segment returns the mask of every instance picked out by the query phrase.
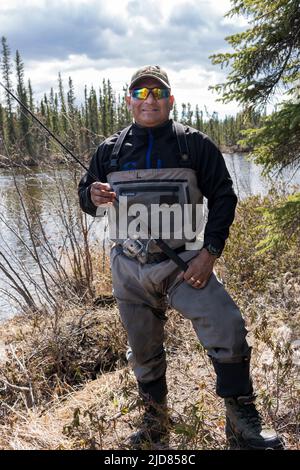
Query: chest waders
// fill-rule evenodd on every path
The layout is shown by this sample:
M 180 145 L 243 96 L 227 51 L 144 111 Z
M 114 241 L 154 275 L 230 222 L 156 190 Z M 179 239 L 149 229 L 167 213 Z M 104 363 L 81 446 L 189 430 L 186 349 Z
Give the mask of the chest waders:
M 111 252 L 111 265 L 114 295 L 117 301 L 122 322 L 127 332 L 130 349 L 127 356 L 135 374 L 145 409 L 144 421 L 141 429 L 131 437 L 131 445 L 139 447 L 143 442 L 159 441 L 168 437 L 166 366 L 166 356 L 164 346 L 165 310 L 169 305 L 191 321 L 199 340 L 210 356 L 217 376 L 216 394 L 227 399 L 227 436 L 236 435 L 238 427 L 248 434 L 247 440 L 249 444 L 249 432 L 263 449 L 267 440 L 259 433 L 243 423 L 250 409 L 231 402 L 231 397 L 251 396 L 253 391 L 249 372 L 250 350 L 246 340 L 247 331 L 239 309 L 216 276 L 212 274 L 204 289 L 196 289 L 176 278 L 182 269 L 149 237 L 149 210 L 164 204 L 181 207 L 191 206 L 190 218 L 181 219 L 181 225 L 185 223 L 192 228 L 191 233 L 182 232 L 178 237 L 178 227 L 170 226 L 170 236 L 166 237 L 160 224 L 155 228 L 156 232 L 152 238 L 159 239 L 163 236 L 165 242 L 185 263 L 197 255 L 201 246 L 195 246 L 195 240 L 203 228 L 203 219 L 195 217 L 196 208 L 202 204 L 202 195 L 197 183 L 196 173 L 191 167 L 191 161 L 183 126 L 174 122 L 180 157 L 174 168 L 147 169 L 119 171 L 119 156 L 122 145 L 130 128 L 122 131 L 112 153 L 110 169 L 107 180 L 117 195 L 118 202 L 113 213 L 109 213 L 110 235 L 115 244 Z M 135 239 L 137 230 L 135 208 L 146 208 L 140 227 L 139 237 Z M 132 237 L 129 228 L 132 222 L 136 230 Z M 274 435 L 267 445 L 275 442 Z M 122 206 L 124 196 L 127 206 Z
M 191 162 L 183 126 L 174 122 L 180 156 L 175 168 L 119 171 L 118 159 L 122 144 L 130 128 L 123 129 L 114 147 L 111 158 L 110 167 L 107 179 L 117 196 L 113 210 L 109 211 L 110 238 L 117 244 L 122 246 L 124 254 L 131 258 L 135 258 L 143 264 L 151 260 L 158 261 L 170 258 L 185 271 L 187 267 L 186 263 L 181 265 L 182 261 L 176 254 L 185 250 L 199 249 L 202 245 L 201 240 L 197 239 L 204 227 L 203 198 L 197 183 L 196 173 L 191 167 Z M 163 252 L 164 256 L 158 256 Z

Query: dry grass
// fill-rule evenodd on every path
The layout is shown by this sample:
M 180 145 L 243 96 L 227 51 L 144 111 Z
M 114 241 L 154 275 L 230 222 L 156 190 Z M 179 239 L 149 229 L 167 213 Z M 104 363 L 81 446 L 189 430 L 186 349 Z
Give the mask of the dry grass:
M 72 390 L 44 405 L 34 407 L 26 411 L 11 412 L 7 414 L 0 438 L 1 448 L 12 449 L 113 449 L 128 448 L 127 436 L 136 428 L 142 412 L 137 401 L 136 384 L 132 372 L 126 367 L 122 367 L 115 371 L 100 374 L 96 380 L 90 381 L 78 390 Z M 169 404 L 174 422 L 172 434 L 171 448 L 211 448 L 225 447 L 224 434 L 222 430 L 224 423 L 224 415 L 220 399 L 216 399 L 213 393 L 213 373 L 205 354 L 200 350 L 189 322 L 184 321 L 174 312 L 170 312 L 167 347 L 169 352 L 168 384 L 170 389 Z M 174 345 L 179 325 L 184 329 L 186 333 L 181 342 L 177 340 L 178 349 Z M 216 409 L 216 401 L 219 405 Z
M 128 449 L 127 436 L 137 428 L 141 415 L 134 376 L 125 364 L 126 336 L 120 323 L 116 306 L 103 306 L 104 295 L 110 295 L 110 280 L 106 272 L 106 283 L 101 285 L 101 278 L 97 278 L 98 302 L 75 307 L 63 301 L 61 310 L 52 316 L 44 312 L 16 317 L 0 327 L 2 340 L 6 345 L 6 360 L 1 369 L 0 449 Z M 252 372 L 260 409 L 266 422 L 282 433 L 289 449 L 299 449 L 299 386 L 298 377 L 300 361 L 299 300 L 300 285 L 298 248 L 293 246 L 258 257 L 255 245 L 264 235 L 258 227 L 261 219 L 255 209 L 261 202 L 256 198 L 241 205 L 224 255 L 218 264 L 218 274 L 222 277 L 227 289 L 242 309 L 247 323 L 253 348 Z M 214 394 L 215 378 L 213 369 L 204 351 L 197 341 L 190 323 L 173 311 L 168 311 L 167 337 L 169 404 L 173 420 L 170 449 L 226 449 L 224 432 L 225 417 L 223 401 Z
M 89 380 L 95 379 L 97 375 L 116 369 L 125 364 L 126 338 L 115 308 L 96 308 L 92 306 L 80 309 L 63 307 L 60 312 L 52 315 L 47 312 L 40 312 L 13 319 L 8 333 L 4 333 L 6 346 L 6 361 L 0 374 L 3 387 L 0 392 L 3 402 L 7 405 L 15 407 L 19 402 L 28 409 L 37 406 L 45 405 L 50 401 L 65 394 Z M 3 331 L 7 329 L 7 323 L 0 326 Z

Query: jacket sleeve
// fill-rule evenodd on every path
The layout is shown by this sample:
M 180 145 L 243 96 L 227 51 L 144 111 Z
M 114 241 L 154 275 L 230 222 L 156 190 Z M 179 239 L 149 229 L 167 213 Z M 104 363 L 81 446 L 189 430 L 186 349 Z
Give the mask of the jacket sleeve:
M 229 229 L 234 219 L 237 202 L 237 197 L 233 188 L 233 182 L 227 169 L 223 155 L 217 147 L 209 138 L 205 136 L 201 143 L 201 147 L 199 162 L 197 171 L 199 186 L 203 194 L 207 198 L 209 212 L 204 234 L 204 246 L 210 244 L 222 252 L 229 234 Z
M 106 182 L 106 176 L 103 169 L 102 161 L 105 148 L 103 143 L 98 147 L 97 151 L 93 155 L 89 167 L 89 173 L 87 172 L 81 179 L 79 183 L 78 190 L 79 201 L 81 209 L 85 212 L 95 217 L 97 212 L 98 216 L 97 207 L 92 203 L 90 191 L 92 183 L 96 181 Z M 96 177 L 94 179 L 92 175 Z

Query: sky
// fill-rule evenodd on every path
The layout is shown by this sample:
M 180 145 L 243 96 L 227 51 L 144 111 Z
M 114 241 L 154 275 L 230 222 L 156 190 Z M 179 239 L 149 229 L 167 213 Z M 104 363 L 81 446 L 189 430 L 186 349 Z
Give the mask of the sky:
M 197 103 L 203 111 L 205 105 L 210 114 L 215 111 L 222 117 L 226 114 L 235 114 L 238 110 L 236 103 L 224 104 L 216 101 L 218 95 L 207 88 L 211 85 L 223 82 L 228 72 L 211 63 L 209 56 L 214 53 L 232 51 L 224 37 L 246 29 L 247 24 L 244 18 L 223 18 L 231 6 L 230 0 L 53 0 L 0 0 L 0 35 L 6 37 L 13 57 L 18 48 L 25 65 L 25 78 L 31 80 L 36 99 L 49 92 L 51 87 L 57 88 L 57 79 L 59 71 L 67 88 L 68 76 L 72 77 L 77 97 L 82 98 L 85 84 L 89 88 L 93 85 L 97 91 L 103 79 L 110 79 L 114 90 L 121 94 L 123 86 L 128 83 L 135 70 L 146 64 L 160 65 L 167 71 L 177 105 L 190 102 L 193 108 Z M 3 92 L 0 97 L 3 101 Z

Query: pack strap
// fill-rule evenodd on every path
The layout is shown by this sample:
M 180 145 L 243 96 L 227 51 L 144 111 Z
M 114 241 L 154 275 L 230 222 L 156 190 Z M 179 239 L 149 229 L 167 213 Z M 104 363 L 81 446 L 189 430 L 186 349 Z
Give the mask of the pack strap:
M 155 243 L 167 257 L 171 259 L 181 270 L 185 272 L 188 268 L 188 264 L 178 256 L 177 252 L 161 239 L 152 239 Z
M 126 137 L 132 126 L 130 125 L 122 130 L 115 144 L 111 155 L 110 162 L 110 171 L 118 171 L 119 166 L 118 162 L 121 148 Z
M 179 161 L 180 166 L 186 166 L 190 167 L 191 165 L 191 160 L 188 145 L 185 131 L 184 127 L 181 123 L 174 121 L 173 120 L 173 124 L 176 135 L 178 145 L 180 154 L 180 163 Z

